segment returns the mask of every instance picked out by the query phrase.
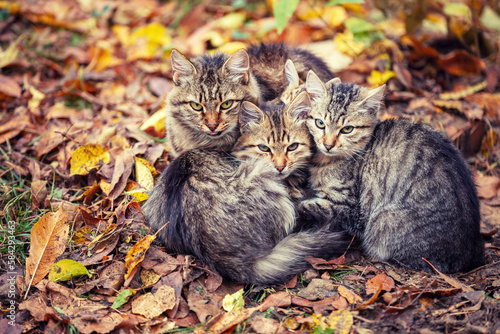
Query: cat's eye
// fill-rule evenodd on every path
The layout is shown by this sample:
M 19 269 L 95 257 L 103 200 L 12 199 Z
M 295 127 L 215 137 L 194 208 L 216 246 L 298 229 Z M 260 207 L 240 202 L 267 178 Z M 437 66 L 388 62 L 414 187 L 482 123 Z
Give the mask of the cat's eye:
M 289 145 L 287 149 L 287 151 L 293 151 L 297 149 L 299 145 L 298 143 L 294 143 L 290 145 Z
M 315 124 L 318 128 L 323 129 L 325 128 L 325 126 L 324 122 L 320 119 L 315 119 Z
M 234 100 L 228 100 L 224 102 L 223 102 L 220 107 L 220 109 L 224 110 L 228 109 L 233 106 Z
M 200 104 L 193 101 L 191 101 L 190 103 L 189 101 L 189 105 L 192 106 L 190 107 L 196 111 L 201 111 L 203 108 L 204 107 Z
M 258 147 L 261 151 L 265 152 L 269 152 L 270 150 L 271 149 L 267 146 L 262 144 L 259 144 Z
M 344 127 L 340 130 L 340 133 L 344 134 L 348 134 L 352 132 L 354 128 L 354 126 L 349 125 Z

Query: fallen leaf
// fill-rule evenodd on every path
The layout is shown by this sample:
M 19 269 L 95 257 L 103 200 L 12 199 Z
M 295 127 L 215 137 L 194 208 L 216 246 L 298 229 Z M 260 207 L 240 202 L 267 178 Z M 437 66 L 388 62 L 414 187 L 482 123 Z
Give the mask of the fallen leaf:
M 70 176 L 77 175 L 86 175 L 93 169 L 98 169 L 102 164 L 106 164 L 110 162 L 110 154 L 103 147 L 96 145 L 90 144 L 77 148 L 73 153 L 71 159 Z
M 134 294 L 133 290 L 129 289 L 125 289 L 121 291 L 116 298 L 111 307 L 115 309 L 119 308 L 127 302 L 131 296 L 135 295 Z
M 31 187 L 32 202 L 32 206 L 36 207 L 43 208 L 45 207 L 44 202 L 48 193 L 48 191 L 46 187 L 47 181 L 38 180 L 32 182 Z
M 51 268 L 48 277 L 49 280 L 54 282 L 61 281 L 65 281 L 85 275 L 89 277 L 93 276 L 89 272 L 86 267 L 79 263 L 70 259 L 63 259 L 54 264 Z
M 244 291 L 245 290 L 241 289 L 239 290 L 233 294 L 227 294 L 224 298 L 222 302 L 222 305 L 223 309 L 227 312 L 233 311 L 238 311 L 244 309 L 245 302 L 243 296 Z
M 169 286 L 161 286 L 154 294 L 150 293 L 145 294 L 140 296 L 132 301 L 132 313 L 139 314 L 149 319 L 151 319 L 160 315 L 167 310 L 172 309 L 175 305 L 175 292 L 173 288 Z
M 157 235 L 146 235 L 131 248 L 127 254 L 125 260 L 125 264 L 127 269 L 127 273 L 125 275 L 125 280 L 127 280 L 133 269 L 144 259 L 145 255 L 151 244 L 155 239 Z
M 30 286 L 38 283 L 49 271 L 58 256 L 63 254 L 66 247 L 67 240 L 69 233 L 69 227 L 66 223 L 68 219 L 64 211 L 61 209 L 54 213 L 49 212 L 44 215 L 40 219 L 32 228 L 30 233 L 31 237 L 29 255 L 26 261 L 26 283 L 28 286 L 25 297 L 27 296 Z
M 386 273 L 381 273 L 371 279 L 368 280 L 366 284 L 366 293 L 368 294 L 372 294 L 376 292 L 380 289 L 383 291 L 387 291 L 388 292 L 393 290 L 395 286 L 394 280 L 390 277 L 385 274 Z
M 344 297 L 350 304 L 359 303 L 360 303 L 363 301 L 361 297 L 352 291 L 341 285 L 338 286 L 338 291 L 340 295 Z
M 16 81 L 9 77 L 0 74 L 0 94 L 2 94 L 13 98 L 17 98 L 21 97 L 21 91 L 22 93 L 21 87 Z
M 475 181 L 477 185 L 478 195 L 481 198 L 490 199 L 497 195 L 497 191 L 500 187 L 500 177 L 496 176 L 487 176 L 476 174 Z
M 153 175 L 150 170 L 145 164 L 143 161 L 139 160 L 139 158 L 135 158 L 135 164 L 136 180 L 143 188 L 147 190 L 151 190 L 154 186 L 154 180 Z M 147 161 L 145 161 L 148 165 Z

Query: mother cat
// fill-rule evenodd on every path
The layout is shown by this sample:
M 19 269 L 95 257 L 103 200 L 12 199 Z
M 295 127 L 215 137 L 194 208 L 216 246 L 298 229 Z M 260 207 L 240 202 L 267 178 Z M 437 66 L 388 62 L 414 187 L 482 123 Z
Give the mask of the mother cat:
M 171 154 L 174 158 L 183 152 L 194 148 L 230 151 L 239 135 L 238 122 L 238 115 L 242 101 L 249 101 L 256 104 L 278 98 L 288 85 L 284 72 L 285 64 L 288 58 L 294 62 L 301 80 L 305 80 L 308 70 L 314 70 L 325 82 L 334 76 L 323 61 L 306 50 L 286 46 L 282 44 L 251 45 L 246 51 L 242 49 L 230 56 L 226 54 L 204 55 L 189 60 L 176 50 L 172 51 L 171 55 L 174 87 L 169 93 L 165 103 L 167 118 L 166 122 L 167 138 L 172 148 Z

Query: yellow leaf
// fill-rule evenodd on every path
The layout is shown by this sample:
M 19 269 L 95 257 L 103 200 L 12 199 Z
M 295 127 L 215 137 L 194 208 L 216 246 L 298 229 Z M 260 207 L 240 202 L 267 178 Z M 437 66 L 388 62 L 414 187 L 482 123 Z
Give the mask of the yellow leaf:
M 63 259 L 54 264 L 51 268 L 49 274 L 48 279 L 54 282 L 61 281 L 66 281 L 83 275 L 87 275 L 91 278 L 91 274 L 88 272 L 87 268 L 80 263 L 69 259 Z
M 15 42 L 11 43 L 8 48 L 4 51 L 3 52 L 0 48 L 0 68 L 4 67 L 10 64 L 15 61 L 19 52 L 18 45 L 19 41 L 23 38 L 24 38 L 24 35 L 21 35 L 21 36 L 17 38 Z
M 154 22 L 138 28 L 130 35 L 130 47 L 127 51 L 127 60 L 131 61 L 139 59 L 150 59 L 154 57 L 158 51 L 162 49 L 165 46 L 169 45 L 171 41 L 171 37 L 168 33 L 167 28 L 159 23 Z
M 341 26 L 348 17 L 347 11 L 346 11 L 344 7 L 338 6 L 329 6 L 324 9 L 324 12 L 322 16 L 324 20 L 328 22 L 330 27 L 334 28 L 337 27 Z
M 150 246 L 152 242 L 156 237 L 156 235 L 146 235 L 130 249 L 126 256 L 125 261 L 126 268 L 129 269 L 125 275 L 125 280 L 127 280 L 135 267 L 144 259 L 146 253 Z
M 214 21 L 214 26 L 220 28 L 231 30 L 235 30 L 240 28 L 242 26 L 246 19 L 246 14 L 243 12 L 234 12 L 226 15 Z
M 100 187 L 104 194 L 105 193 L 108 197 L 111 191 L 111 183 L 106 182 L 105 180 L 101 180 L 99 184 Z
M 41 92 L 32 86 L 29 86 L 29 90 L 32 96 L 28 103 L 28 108 L 29 108 L 31 112 L 36 113 L 38 112 L 38 110 L 40 103 L 45 97 L 45 95 Z
M 339 33 L 335 34 L 334 41 L 336 46 L 339 51 L 352 57 L 358 56 L 366 49 L 366 45 L 362 42 L 358 42 L 354 41 L 354 37 L 351 31 L 347 31 L 344 33 Z
M 147 190 L 153 189 L 154 185 L 154 179 L 152 174 L 150 170 L 142 161 L 137 158 L 136 158 L 135 162 L 137 163 L 135 164 L 136 170 L 136 180 L 141 186 Z
M 130 44 L 130 27 L 123 25 L 113 25 L 111 29 L 115 34 L 118 39 L 123 46 L 129 46 Z
M 145 131 L 149 128 L 153 127 L 154 128 L 156 133 L 164 133 L 165 131 L 166 112 L 164 108 L 162 108 L 156 112 L 152 115 L 144 122 L 140 128 L 140 130 Z
M 93 70 L 97 72 L 103 71 L 105 69 L 109 67 L 116 66 L 124 63 L 125 62 L 121 59 L 116 58 L 113 54 L 113 46 L 108 43 L 102 42 L 97 44 L 97 46 L 91 48 L 91 53 L 93 54 L 93 58 L 91 62 L 88 66 L 88 68 Z
M 313 321 L 313 326 L 321 328 L 324 332 L 327 329 L 332 329 L 337 334 L 348 334 L 353 324 L 353 316 L 349 311 L 345 310 L 338 310 L 333 312 L 328 316 L 323 316 L 319 314 L 313 314 L 311 317 Z
M 381 72 L 377 70 L 373 70 L 367 80 L 369 84 L 373 87 L 377 87 L 382 85 L 384 84 L 390 79 L 396 76 L 395 72 L 394 72 L 390 70 L 386 70 L 383 72 Z
M 49 212 L 42 216 L 38 222 L 33 226 L 30 233 L 31 235 L 29 256 L 26 262 L 26 283 L 28 284 L 27 295 L 29 288 L 32 284 L 37 284 L 49 271 L 56 259 L 64 252 L 69 232 L 69 227 L 66 223 L 68 219 L 66 213 L 61 209 L 53 213 Z
M 246 48 L 246 44 L 242 42 L 229 42 L 220 46 L 217 50 L 218 52 L 227 53 L 231 54 L 240 49 L 244 49 Z
M 161 276 L 155 273 L 156 272 L 152 269 L 148 269 L 150 270 L 145 270 L 141 271 L 141 280 L 144 286 L 151 286 L 155 284 L 160 280 Z
M 98 169 L 102 164 L 106 164 L 110 162 L 110 154 L 102 147 L 98 145 L 89 144 L 78 148 L 73 152 L 71 159 L 70 176 L 77 175 L 87 175 L 92 169 L 96 168 Z
M 238 311 L 244 309 L 244 300 L 243 295 L 244 291 L 242 288 L 233 294 L 227 294 L 224 298 L 222 304 L 224 310 L 228 312 L 233 311 Z

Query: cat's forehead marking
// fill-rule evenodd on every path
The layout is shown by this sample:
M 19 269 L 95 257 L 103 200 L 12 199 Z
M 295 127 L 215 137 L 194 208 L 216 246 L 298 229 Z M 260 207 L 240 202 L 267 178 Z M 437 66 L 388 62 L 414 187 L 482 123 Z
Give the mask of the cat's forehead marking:
M 339 84 L 331 84 L 328 88 L 330 96 L 330 101 L 328 107 L 329 115 L 330 120 L 340 120 L 341 117 L 346 117 L 348 110 L 348 106 L 352 103 L 358 100 L 360 92 L 359 88 L 353 84 L 349 83 L 341 83 Z

